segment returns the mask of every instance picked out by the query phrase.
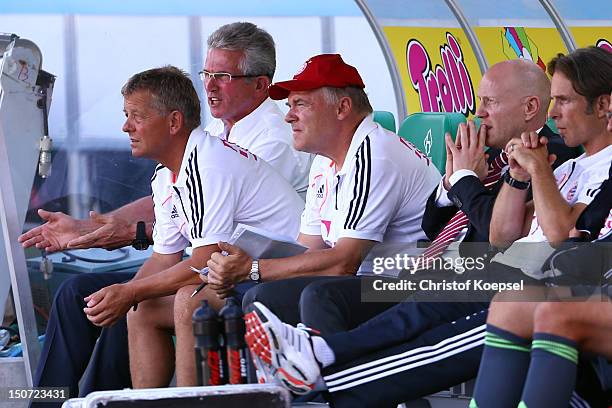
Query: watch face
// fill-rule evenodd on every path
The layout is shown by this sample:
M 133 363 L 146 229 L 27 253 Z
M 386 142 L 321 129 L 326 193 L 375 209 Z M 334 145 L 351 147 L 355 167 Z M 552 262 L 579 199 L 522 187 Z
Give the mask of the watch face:
M 258 281 L 260 280 L 260 276 L 259 272 L 254 271 L 250 273 L 249 276 L 252 281 Z

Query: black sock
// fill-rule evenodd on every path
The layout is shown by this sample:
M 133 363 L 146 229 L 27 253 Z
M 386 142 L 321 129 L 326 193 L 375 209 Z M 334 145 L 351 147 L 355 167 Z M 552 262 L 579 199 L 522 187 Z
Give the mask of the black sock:
M 559 336 L 543 333 L 535 333 L 532 344 L 531 361 L 521 400 L 519 407 L 555 408 L 568 406 L 573 391 L 575 387 L 578 353 L 575 342 Z
M 526 374 L 529 366 L 530 352 L 530 340 L 518 336 L 487 323 L 487 330 L 485 338 L 485 345 L 481 361 L 473 398 L 468 407 L 473 408 L 516 408 L 519 402 Z

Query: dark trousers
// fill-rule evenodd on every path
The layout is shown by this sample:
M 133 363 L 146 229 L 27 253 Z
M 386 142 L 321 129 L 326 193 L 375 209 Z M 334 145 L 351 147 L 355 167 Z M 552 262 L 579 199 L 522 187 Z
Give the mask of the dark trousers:
M 301 293 L 299 305 L 302 321 L 313 328 L 323 327 L 322 336 L 334 352 L 336 359 L 334 365 L 324 370 L 324 379 L 329 390 L 325 397 L 336 407 L 364 406 L 379 407 L 392 401 L 389 406 L 430 394 L 460 383 L 476 376 L 484 339 L 484 332 L 488 302 L 422 302 L 406 301 L 399 303 L 362 302 L 362 295 L 368 288 L 367 281 L 361 278 L 342 278 L 317 280 L 307 285 Z
M 349 330 L 386 310 L 396 304 L 377 302 L 367 303 L 361 302 L 361 281 L 360 277 L 307 277 L 279 280 L 260 284 L 249 290 L 243 298 L 243 307 L 246 312 L 249 305 L 256 301 L 261 302 L 279 317 L 281 321 L 293 325 L 300 322 L 324 334 L 329 334 Z
M 488 303 L 476 302 L 417 302 L 408 301 L 397 304 L 349 331 L 322 336 L 334 352 L 336 359 L 336 365 L 354 361 L 366 355 L 394 346 L 411 342 L 430 330 L 475 313 L 479 313 L 489 307 Z
M 110 273 L 89 273 L 78 275 L 66 281 L 60 286 L 53 302 L 40 359 L 34 380 L 34 387 L 70 387 L 70 398 L 88 394 L 93 391 L 120 389 L 131 387 L 126 319 L 124 317 L 112 326 L 104 329 L 94 325 L 88 320 L 83 310 L 85 306 L 84 298 L 89 295 L 106 286 L 127 281 L 133 277 L 135 273 L 108 272 Z M 78 384 L 91 358 L 95 346 L 96 352 L 87 377 L 83 379 L 82 387 L 79 391 Z M 51 403 L 42 403 L 42 407 L 52 407 Z M 33 403 L 31 407 L 37 407 L 40 403 Z M 58 408 L 62 403 L 54 403 Z M 95 342 L 99 339 L 97 348 Z
M 389 345 L 344 363 L 339 362 L 323 370 L 323 379 L 328 389 L 325 397 L 332 407 L 370 407 L 374 408 L 395 407 L 400 403 L 428 395 L 445 389 L 475 377 L 477 373 L 484 342 L 486 315 L 486 309 L 440 324 L 402 342 L 401 331 L 397 333 L 397 341 L 394 346 Z M 391 333 L 390 327 L 382 326 L 379 332 L 370 332 L 368 336 L 375 337 L 382 336 L 388 338 Z M 362 346 L 348 343 L 348 337 L 343 349 Z M 400 317 L 394 308 L 384 313 Z M 339 352 L 338 344 L 329 343 L 335 353 Z M 471 303 L 475 308 L 478 303 Z

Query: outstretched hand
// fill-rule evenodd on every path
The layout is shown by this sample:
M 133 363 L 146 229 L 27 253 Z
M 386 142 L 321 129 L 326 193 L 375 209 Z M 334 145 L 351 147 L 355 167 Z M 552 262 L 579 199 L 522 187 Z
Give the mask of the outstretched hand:
M 48 252 L 53 252 L 63 250 L 69 248 L 69 242 L 84 233 L 94 230 L 95 226 L 92 222 L 84 220 L 79 220 L 60 212 L 50 212 L 39 208 L 38 213 L 41 218 L 47 222 L 21 235 L 18 240 L 24 248 L 35 246 Z
M 100 214 L 94 211 L 90 211 L 90 219 L 92 223 L 98 226 L 98 228 L 84 235 L 75 237 L 67 243 L 68 247 L 75 249 L 101 247 L 107 249 L 116 249 L 130 244 L 134 238 L 135 234 L 130 228 L 130 224 L 122 218 L 110 214 L 106 215 Z

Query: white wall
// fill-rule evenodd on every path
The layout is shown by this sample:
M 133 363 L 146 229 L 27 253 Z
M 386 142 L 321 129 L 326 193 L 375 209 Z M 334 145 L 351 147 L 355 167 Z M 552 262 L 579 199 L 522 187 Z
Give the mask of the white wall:
M 71 50 L 76 60 L 66 61 L 66 40 L 64 15 L 0 15 L 0 31 L 13 33 L 36 42 L 43 52 L 43 68 L 57 76 L 50 116 L 50 133 L 58 140 L 66 137 L 68 121 L 78 120 L 80 132 L 77 136 L 84 143 L 95 138 L 97 145 L 103 140 L 120 144 L 123 140 L 121 129 L 123 118 L 120 88 L 129 76 L 138 71 L 170 63 L 194 73 L 202 67 L 190 67 L 189 18 L 180 16 L 110 16 L 84 15 L 75 17 L 75 49 Z M 321 17 L 246 17 L 201 17 L 201 44 L 204 55 L 206 51 L 206 38 L 220 25 L 235 21 L 251 21 L 271 33 L 277 45 L 277 67 L 275 81 L 290 79 L 307 58 L 322 52 L 322 39 Z M 390 110 L 397 115 L 389 72 L 377 42 L 366 20 L 360 17 L 336 17 L 331 19 L 334 29 L 335 52 L 341 53 L 347 62 L 357 67 L 364 79 L 367 91 L 375 110 Z M 66 112 L 66 81 L 77 81 L 72 83 L 77 99 L 78 112 Z M 67 64 L 76 63 L 77 78 L 66 78 L 67 66 Z M 204 120 L 211 119 L 204 103 Z M 195 87 L 202 88 L 199 78 L 194 78 Z
M 121 129 L 124 119 L 120 88 L 131 75 L 142 70 L 169 64 L 175 65 L 193 74 L 200 70 L 207 50 L 206 38 L 221 25 L 236 21 L 250 21 L 267 30 L 274 37 L 277 47 L 277 69 L 274 80 L 278 81 L 290 79 L 308 58 L 324 51 L 341 53 L 346 61 L 356 67 L 363 77 L 373 108 L 379 110 L 388 110 L 397 115 L 389 71 L 372 31 L 363 17 L 248 17 L 136 16 L 132 15 L 112 16 L 90 14 L 73 16 L 55 15 L 0 14 L 0 32 L 9 32 L 34 41 L 41 49 L 43 56 L 43 69 L 57 76 L 50 112 L 49 131 L 58 148 L 64 145 L 72 152 L 68 161 L 62 165 L 58 160 L 55 171 L 40 189 L 38 199 L 44 201 L 76 194 L 87 198 L 104 185 L 94 175 L 98 173 L 91 168 L 92 158 L 87 159 L 80 152 L 93 149 L 120 150 L 128 152 L 130 144 Z M 129 183 L 123 178 L 126 156 L 108 155 L 103 158 L 112 169 L 105 176 L 104 182 Z M 72 200 L 71 208 L 75 214 L 86 214 L 86 204 Z M 206 103 L 203 103 L 203 123 L 211 120 Z M 202 82 L 194 75 L 193 81 L 202 96 Z M 326 28 L 331 28 L 331 38 L 323 38 Z M 286 110 L 285 101 L 278 101 L 280 108 Z

